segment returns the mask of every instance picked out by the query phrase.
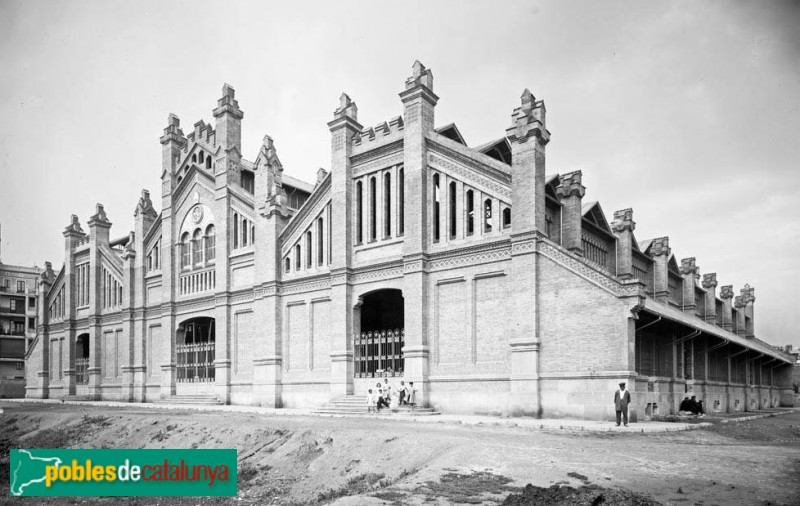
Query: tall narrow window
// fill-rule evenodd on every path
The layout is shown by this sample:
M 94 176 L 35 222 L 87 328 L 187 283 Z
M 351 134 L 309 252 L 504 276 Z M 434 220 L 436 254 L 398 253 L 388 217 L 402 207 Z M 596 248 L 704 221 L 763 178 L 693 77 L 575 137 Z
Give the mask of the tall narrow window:
M 239 218 L 238 213 L 234 213 L 233 218 L 233 248 L 236 249 L 239 247 Z
M 323 265 L 324 257 L 324 243 L 323 239 L 324 235 L 324 224 L 323 219 L 321 216 L 317 221 L 317 235 L 318 239 L 317 244 L 317 262 L 319 266 Z
M 384 214 L 383 218 L 384 224 L 384 237 L 391 237 L 391 175 L 388 171 L 384 176 L 383 200 Z
M 242 231 L 242 247 L 246 247 L 248 244 L 248 232 L 249 228 L 248 226 L 248 222 L 245 218 L 244 220 L 243 218 L 241 227 Z
M 358 181 L 356 185 L 356 196 L 357 230 L 357 244 L 363 243 L 363 185 L 361 181 Z
M 377 215 L 377 196 L 376 181 L 375 177 L 371 177 L 370 181 L 370 240 L 372 241 L 376 240 L 377 236 L 377 225 L 376 221 Z
M 404 231 L 404 171 L 401 166 L 398 173 L 398 179 L 397 183 L 398 189 L 398 228 L 397 235 L 403 235 Z
M 439 174 L 434 174 L 433 177 L 433 241 L 438 242 L 440 238 L 440 178 Z
M 455 182 L 450 182 L 448 191 L 449 193 L 448 197 L 449 205 L 449 236 L 451 239 L 455 239 L 457 234 L 456 197 L 456 186 L 457 186 Z
M 287 255 L 287 257 L 285 260 L 285 272 L 288 273 L 290 272 L 291 268 L 291 260 Z
M 181 267 L 188 267 L 191 263 L 191 249 L 188 232 L 183 234 L 181 245 L 181 250 L 182 256 Z
M 509 228 L 511 225 L 511 209 L 509 208 L 505 208 L 502 213 L 503 228 Z
M 484 203 L 484 232 L 488 233 L 492 231 L 492 217 L 493 213 L 492 206 L 492 199 L 486 199 Z
M 309 230 L 306 234 L 306 267 L 311 269 L 313 256 L 312 251 L 313 251 L 312 246 L 312 232 Z
M 466 234 L 469 236 L 474 234 L 474 225 L 475 221 L 474 210 L 474 193 L 471 189 L 466 192 L 467 223 L 467 227 Z
M 202 234 L 199 228 L 194 233 L 192 242 L 193 256 L 192 262 L 195 264 L 201 264 L 203 261 L 203 251 Z
M 206 230 L 205 245 L 205 259 L 207 263 L 215 259 L 215 228 L 213 225 L 209 225 Z
M 295 247 L 295 271 L 299 271 L 301 267 L 301 247 L 298 243 Z
M 160 243 L 157 243 L 154 249 L 154 268 L 157 270 L 161 269 L 160 268 Z

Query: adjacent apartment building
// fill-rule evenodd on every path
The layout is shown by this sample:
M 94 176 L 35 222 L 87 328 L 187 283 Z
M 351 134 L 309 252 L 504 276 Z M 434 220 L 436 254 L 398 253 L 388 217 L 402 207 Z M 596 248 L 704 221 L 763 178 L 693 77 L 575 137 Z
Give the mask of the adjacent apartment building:
M 37 322 L 37 304 L 36 289 L 42 269 L 35 267 L 25 267 L 0 263 L 0 397 L 24 397 L 25 371 L 25 354 L 36 336 Z
M 359 123 L 357 104 L 344 93 L 329 122 L 331 158 L 329 170 L 320 169 L 314 182 L 304 183 L 285 173 L 273 139 L 267 135 L 253 159 L 240 152 L 243 114 L 232 87 L 225 85 L 213 111 L 214 125 L 199 121 L 185 134 L 178 117 L 170 114 L 162 138 L 161 187 L 154 198 L 145 190 L 132 210 L 136 228 L 113 238 L 111 216 L 100 203 L 85 223 L 74 214 L 63 231 L 66 256 L 61 270 L 46 269 L 41 277 L 38 308 L 40 332 L 27 354 L 28 398 L 82 397 L 136 402 L 200 395 L 231 403 L 281 407 L 315 407 L 344 396 L 364 394 L 381 376 L 414 383 L 418 402 L 442 411 L 604 419 L 614 417 L 613 392 L 622 380 L 633 390 L 632 419 L 676 412 L 683 397 L 691 392 L 716 411 L 756 410 L 792 403 L 792 357 L 756 338 L 754 287 L 719 286 L 716 272 L 702 273 L 693 257 L 678 258 L 666 236 L 639 241 L 631 208 L 607 214 L 598 202 L 587 200 L 580 170 L 563 173 L 545 168 L 549 140 L 544 102 L 525 89 L 510 115 L 509 127 L 487 142 L 468 144 L 455 124 L 435 125 L 436 96 L 431 71 L 417 61 L 399 93 L 403 114 L 368 128 Z

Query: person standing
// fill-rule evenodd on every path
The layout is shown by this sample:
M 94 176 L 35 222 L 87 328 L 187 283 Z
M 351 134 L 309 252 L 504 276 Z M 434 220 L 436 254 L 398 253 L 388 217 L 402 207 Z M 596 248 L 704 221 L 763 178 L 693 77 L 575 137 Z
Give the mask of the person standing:
M 621 418 L 626 428 L 628 425 L 628 405 L 631 401 L 631 396 L 629 391 L 627 391 L 625 382 L 619 382 L 619 388 L 615 393 L 614 401 L 616 413 L 616 426 L 620 426 Z

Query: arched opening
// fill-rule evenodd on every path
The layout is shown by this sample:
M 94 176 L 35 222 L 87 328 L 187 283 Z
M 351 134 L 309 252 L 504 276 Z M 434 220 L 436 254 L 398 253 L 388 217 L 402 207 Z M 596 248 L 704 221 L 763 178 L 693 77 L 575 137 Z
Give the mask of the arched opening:
M 88 333 L 85 333 L 78 336 L 76 340 L 75 359 L 75 368 L 76 384 L 81 385 L 88 385 L 89 379 L 88 374 L 90 346 L 90 337 Z
M 199 317 L 185 321 L 179 325 L 176 340 L 177 374 L 176 381 L 184 383 L 213 382 L 215 378 L 214 362 L 215 358 L 215 319 L 208 317 Z
M 355 377 L 366 378 L 387 376 L 392 377 L 403 377 L 404 363 L 403 349 L 404 343 L 404 299 L 401 290 L 393 289 L 385 289 L 369 293 L 362 298 L 363 302 L 360 308 L 360 316 L 361 332 L 355 337 L 354 350 L 355 365 L 354 370 Z
M 209 155 L 206 159 L 205 164 L 206 164 L 206 168 L 210 170 L 212 168 L 211 163 L 211 158 Z

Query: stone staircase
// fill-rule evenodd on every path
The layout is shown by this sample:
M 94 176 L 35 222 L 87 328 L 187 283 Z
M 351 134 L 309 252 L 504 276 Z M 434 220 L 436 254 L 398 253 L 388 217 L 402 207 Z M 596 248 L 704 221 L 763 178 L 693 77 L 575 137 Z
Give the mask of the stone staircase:
M 184 394 L 180 395 L 176 395 L 161 399 L 157 399 L 151 402 L 157 404 L 174 404 L 197 405 L 221 405 L 223 404 L 216 396 L 199 394 Z
M 367 412 L 366 400 L 364 395 L 349 395 L 341 397 L 335 399 L 312 412 L 316 414 L 329 415 L 361 415 L 374 414 Z M 431 408 L 403 405 L 405 406 L 399 406 L 395 409 L 387 408 L 380 409 L 380 415 L 404 416 L 429 416 L 440 415 L 441 413 Z

